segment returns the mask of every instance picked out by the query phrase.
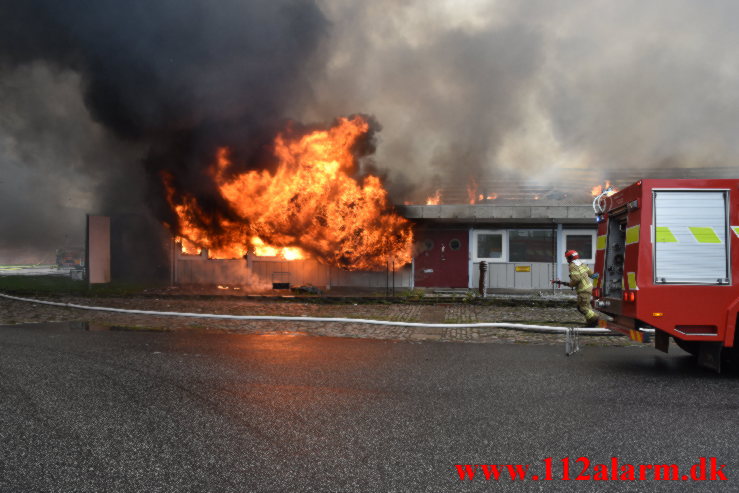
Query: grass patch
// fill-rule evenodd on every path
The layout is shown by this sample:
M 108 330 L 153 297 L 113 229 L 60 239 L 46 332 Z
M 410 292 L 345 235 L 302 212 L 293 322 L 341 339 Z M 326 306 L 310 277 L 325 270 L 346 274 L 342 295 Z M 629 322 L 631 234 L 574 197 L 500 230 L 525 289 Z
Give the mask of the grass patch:
M 0 291 L 8 294 L 25 295 L 44 295 L 48 296 L 59 295 L 67 295 L 95 297 L 129 296 L 143 293 L 145 289 L 152 286 L 123 283 L 95 284 L 90 286 L 86 281 L 74 280 L 66 276 L 44 275 L 46 276 L 0 276 Z
M 146 326 L 132 325 L 112 325 L 108 330 L 115 331 L 127 331 L 150 332 L 170 332 L 173 330 L 165 327 Z

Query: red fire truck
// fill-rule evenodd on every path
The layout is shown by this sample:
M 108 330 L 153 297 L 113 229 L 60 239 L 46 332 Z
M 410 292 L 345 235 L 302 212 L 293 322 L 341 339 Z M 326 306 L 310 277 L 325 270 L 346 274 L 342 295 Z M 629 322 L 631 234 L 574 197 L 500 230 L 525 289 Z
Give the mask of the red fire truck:
M 648 342 L 653 329 L 655 347 L 667 353 L 670 336 L 683 349 L 696 356 L 701 365 L 720 371 L 722 359 L 731 358 L 737 361 L 739 343 L 735 345 L 735 332 L 738 324 L 739 302 L 739 180 L 729 179 L 684 180 L 672 179 L 644 179 L 612 195 L 602 194 L 594 201 L 598 229 L 595 271 L 598 275 L 593 292 L 594 308 L 612 317 L 612 321 L 601 321 L 601 325 L 625 334 L 637 341 Z

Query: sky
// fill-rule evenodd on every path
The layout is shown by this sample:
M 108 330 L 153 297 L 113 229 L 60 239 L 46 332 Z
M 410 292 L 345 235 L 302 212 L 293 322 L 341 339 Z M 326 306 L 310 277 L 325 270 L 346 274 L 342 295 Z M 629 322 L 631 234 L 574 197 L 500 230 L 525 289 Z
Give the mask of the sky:
M 156 178 L 162 170 L 174 173 L 181 187 L 194 187 L 204 198 L 213 192 L 202 186 L 204 165 L 216 146 L 231 145 L 242 168 L 269 167 L 266 145 L 288 120 L 305 124 L 328 124 L 337 117 L 360 113 L 372 116 L 379 126 L 372 166 L 381 172 L 395 201 L 429 194 L 441 183 L 463 186 L 471 179 L 486 179 L 506 172 L 541 184 L 567 178 L 561 170 L 630 168 L 736 166 L 739 148 L 739 53 L 739 30 L 735 29 L 739 3 L 728 1 L 655 0 L 651 2 L 590 0 L 406 1 L 277 0 L 266 2 L 189 0 L 115 1 L 0 0 L 0 116 L 0 262 L 41 258 L 58 247 L 82 245 L 85 213 L 135 212 L 166 216 Z

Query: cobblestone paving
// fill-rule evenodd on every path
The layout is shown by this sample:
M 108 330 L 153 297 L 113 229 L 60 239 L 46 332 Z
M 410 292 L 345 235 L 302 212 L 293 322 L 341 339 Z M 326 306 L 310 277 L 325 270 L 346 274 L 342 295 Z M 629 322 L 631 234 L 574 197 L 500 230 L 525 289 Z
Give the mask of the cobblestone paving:
M 488 343 L 512 343 L 563 344 L 564 336 L 560 334 L 544 334 L 497 328 L 399 327 L 358 323 L 315 323 L 295 321 L 248 321 L 130 314 L 94 311 L 43 305 L 0 298 L 0 324 L 56 321 L 79 322 L 86 323 L 91 330 L 205 330 L 213 332 L 230 332 L 263 334 L 276 333 L 299 333 L 311 335 L 417 341 L 446 341 Z M 368 319 L 411 322 L 443 323 L 505 322 L 565 326 L 582 326 L 581 316 L 574 307 L 552 307 L 477 305 L 462 303 L 427 304 L 415 303 L 397 303 L 317 304 L 298 301 L 284 302 L 231 298 L 219 299 L 89 298 L 63 297 L 49 300 L 83 305 L 158 311 L 244 315 L 271 315 Z M 593 336 L 580 338 L 583 345 L 629 345 L 634 344 L 623 336 Z

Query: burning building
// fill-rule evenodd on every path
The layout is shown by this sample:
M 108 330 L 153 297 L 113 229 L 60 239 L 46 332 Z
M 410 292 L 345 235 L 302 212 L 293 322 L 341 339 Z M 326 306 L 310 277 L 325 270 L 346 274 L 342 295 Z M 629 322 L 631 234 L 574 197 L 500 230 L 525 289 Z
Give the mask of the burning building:
M 340 119 L 334 127 L 302 134 L 296 139 L 276 138 L 281 159 L 274 171 L 227 173 L 232 164 L 225 149 L 217 153 L 209 170 L 224 199 L 234 210 L 209 211 L 184 190 L 177 191 L 170 177 L 163 175 L 162 184 L 176 219 L 160 228 L 167 231 L 171 248 L 169 274 L 172 283 L 235 287 L 265 290 L 310 284 L 324 290 L 336 287 L 369 288 L 473 288 L 478 286 L 481 261 L 487 262 L 487 284 L 491 289 L 518 290 L 551 288 L 550 279 L 568 277 L 564 251 L 575 248 L 585 263 L 593 263 L 597 246 L 592 202 L 593 194 L 610 185 L 619 189 L 643 177 L 737 177 L 734 168 L 623 170 L 610 173 L 612 183 L 592 185 L 600 180 L 599 172 L 578 171 L 579 180 L 560 185 L 529 185 L 515 179 L 480 181 L 471 205 L 467 189 L 444 188 L 435 190 L 433 196 L 446 203 L 393 206 L 377 176 L 352 177 L 357 164 L 349 150 L 365 127 L 362 118 Z M 114 218 L 111 248 L 114 281 L 137 272 L 150 272 L 143 259 L 149 257 L 133 238 L 145 238 L 150 227 L 132 218 Z M 155 265 L 162 272 L 161 258 Z M 161 233 L 154 240 L 162 244 Z
M 276 136 L 273 146 L 276 162 L 272 170 L 266 169 L 239 171 L 232 161 L 228 148 L 220 148 L 209 167 L 207 175 L 216 191 L 217 206 L 204 207 L 197 197 L 178 183 L 173 175 L 162 171 L 161 178 L 173 219 L 165 223 L 177 241 L 175 278 L 178 282 L 233 283 L 252 284 L 257 277 L 263 283 L 270 279 L 273 285 L 299 284 L 334 285 L 376 284 L 387 281 L 385 273 L 389 270 L 402 272 L 397 278 L 402 286 L 411 283 L 405 267 L 411 263 L 413 241 L 412 224 L 395 212 L 379 176 L 359 173 L 364 139 L 371 136 L 371 124 L 367 118 L 358 115 L 348 118 L 339 118 L 331 127 L 299 132 L 284 131 Z M 198 259 L 222 260 L 218 263 L 197 263 Z
M 593 197 L 609 186 L 619 189 L 643 178 L 739 178 L 736 168 L 700 168 L 622 169 L 609 172 L 610 181 L 603 182 L 601 170 L 572 170 L 564 175 L 571 177 L 566 183 L 541 185 L 528 184 L 519 178 L 472 181 L 469 186 L 434 190 L 433 195 L 446 200 L 420 205 L 406 204 L 398 209 L 404 217 L 414 222 L 416 247 L 413 266 L 413 284 L 417 287 L 471 288 L 478 287 L 481 261 L 487 262 L 487 287 L 508 290 L 552 288 L 550 279 L 567 279 L 568 273 L 564 252 L 570 249 L 577 250 L 585 263 L 593 265 L 596 251 L 596 227 L 592 205 Z

